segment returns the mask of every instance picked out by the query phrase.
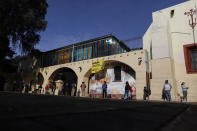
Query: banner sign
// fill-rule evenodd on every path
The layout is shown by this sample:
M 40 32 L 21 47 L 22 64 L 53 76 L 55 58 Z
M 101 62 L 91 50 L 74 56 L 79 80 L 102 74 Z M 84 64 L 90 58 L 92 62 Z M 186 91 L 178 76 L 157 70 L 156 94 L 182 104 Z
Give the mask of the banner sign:
M 92 62 L 92 68 L 91 73 L 96 73 L 102 70 L 104 62 L 104 60 L 98 60 L 100 61 Z

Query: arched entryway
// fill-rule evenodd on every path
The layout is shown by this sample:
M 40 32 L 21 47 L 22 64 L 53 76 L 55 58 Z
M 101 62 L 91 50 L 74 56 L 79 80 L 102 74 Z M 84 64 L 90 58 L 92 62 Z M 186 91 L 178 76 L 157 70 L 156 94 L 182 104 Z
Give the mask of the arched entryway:
M 132 85 L 136 87 L 136 72 L 128 65 L 118 61 L 105 61 L 104 64 L 104 66 L 102 70 L 94 74 L 91 73 L 91 70 L 88 71 L 85 75 L 86 80 L 88 80 L 88 92 L 90 95 L 91 97 L 94 93 L 94 97 L 102 97 L 102 84 L 106 81 L 108 86 L 108 90 L 107 91 L 109 95 L 109 97 L 121 99 L 123 97 L 125 90 L 125 84 L 127 80 L 131 86 Z M 136 93 L 136 90 L 135 91 Z
M 63 82 L 63 87 L 64 87 L 62 91 L 63 91 L 63 95 L 70 96 L 74 96 L 76 95 L 77 81 L 78 78 L 76 74 L 72 69 L 65 67 L 58 69 L 52 73 L 53 74 L 49 77 L 49 81 L 56 82 L 59 80 L 62 80 Z

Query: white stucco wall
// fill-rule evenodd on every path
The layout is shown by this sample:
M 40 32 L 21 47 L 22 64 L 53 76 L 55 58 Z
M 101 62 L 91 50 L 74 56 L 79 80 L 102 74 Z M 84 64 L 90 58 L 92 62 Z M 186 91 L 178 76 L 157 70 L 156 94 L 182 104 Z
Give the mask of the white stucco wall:
M 183 14 L 191 9 L 196 9 L 197 5 L 197 0 L 190 0 L 180 4 L 164 9 L 152 13 L 153 21 L 143 38 L 143 49 L 146 49 L 151 55 L 150 48 L 151 43 L 152 45 L 152 60 L 150 60 L 153 77 L 151 81 L 152 89 L 156 94 L 161 94 L 161 91 L 158 90 L 158 86 L 162 86 L 161 82 L 162 82 L 166 79 L 164 71 L 171 70 L 168 75 L 172 77 L 171 81 L 175 88 L 174 92 L 175 96 L 178 93 L 182 94 L 180 84 L 184 80 L 189 88 L 188 93 L 189 101 L 197 101 L 197 74 L 187 74 L 186 71 L 184 54 L 183 49 L 183 45 L 191 44 L 195 42 L 193 42 L 193 34 L 192 29 L 189 25 L 189 19 L 192 18 Z M 197 42 L 197 27 L 195 27 L 195 38 Z M 163 64 L 163 66 L 168 68 L 160 68 L 157 66 L 162 66 L 158 62 Z M 174 10 L 174 14 L 175 15 L 171 16 L 171 11 Z M 158 97 L 153 98 L 155 99 L 159 99 Z

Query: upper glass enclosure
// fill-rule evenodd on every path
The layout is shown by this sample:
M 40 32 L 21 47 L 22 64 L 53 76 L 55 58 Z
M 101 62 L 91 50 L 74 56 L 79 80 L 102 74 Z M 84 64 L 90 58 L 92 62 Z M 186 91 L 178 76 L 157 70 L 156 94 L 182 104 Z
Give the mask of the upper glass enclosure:
M 119 41 L 117 38 L 111 35 L 107 35 L 109 36 L 106 36 L 90 40 L 82 42 L 64 47 L 46 52 L 43 53 L 40 62 L 42 67 L 51 66 L 61 64 L 75 62 L 90 59 L 117 54 L 129 51 L 130 50 L 127 46 L 120 42 Z

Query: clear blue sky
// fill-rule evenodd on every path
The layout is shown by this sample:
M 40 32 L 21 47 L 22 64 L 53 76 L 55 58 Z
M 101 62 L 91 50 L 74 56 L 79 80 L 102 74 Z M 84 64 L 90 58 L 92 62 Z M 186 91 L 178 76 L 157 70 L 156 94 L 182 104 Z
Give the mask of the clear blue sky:
M 43 51 L 45 51 L 61 47 L 78 42 L 98 37 L 109 34 L 113 34 L 120 40 L 125 40 L 134 37 L 139 36 L 143 36 L 146 31 L 150 25 L 152 21 L 152 12 L 159 10 L 187 1 L 188 0 L 48 0 L 49 5 L 48 10 L 46 17 L 48 24 L 47 29 L 41 33 L 41 42 L 35 47 Z

